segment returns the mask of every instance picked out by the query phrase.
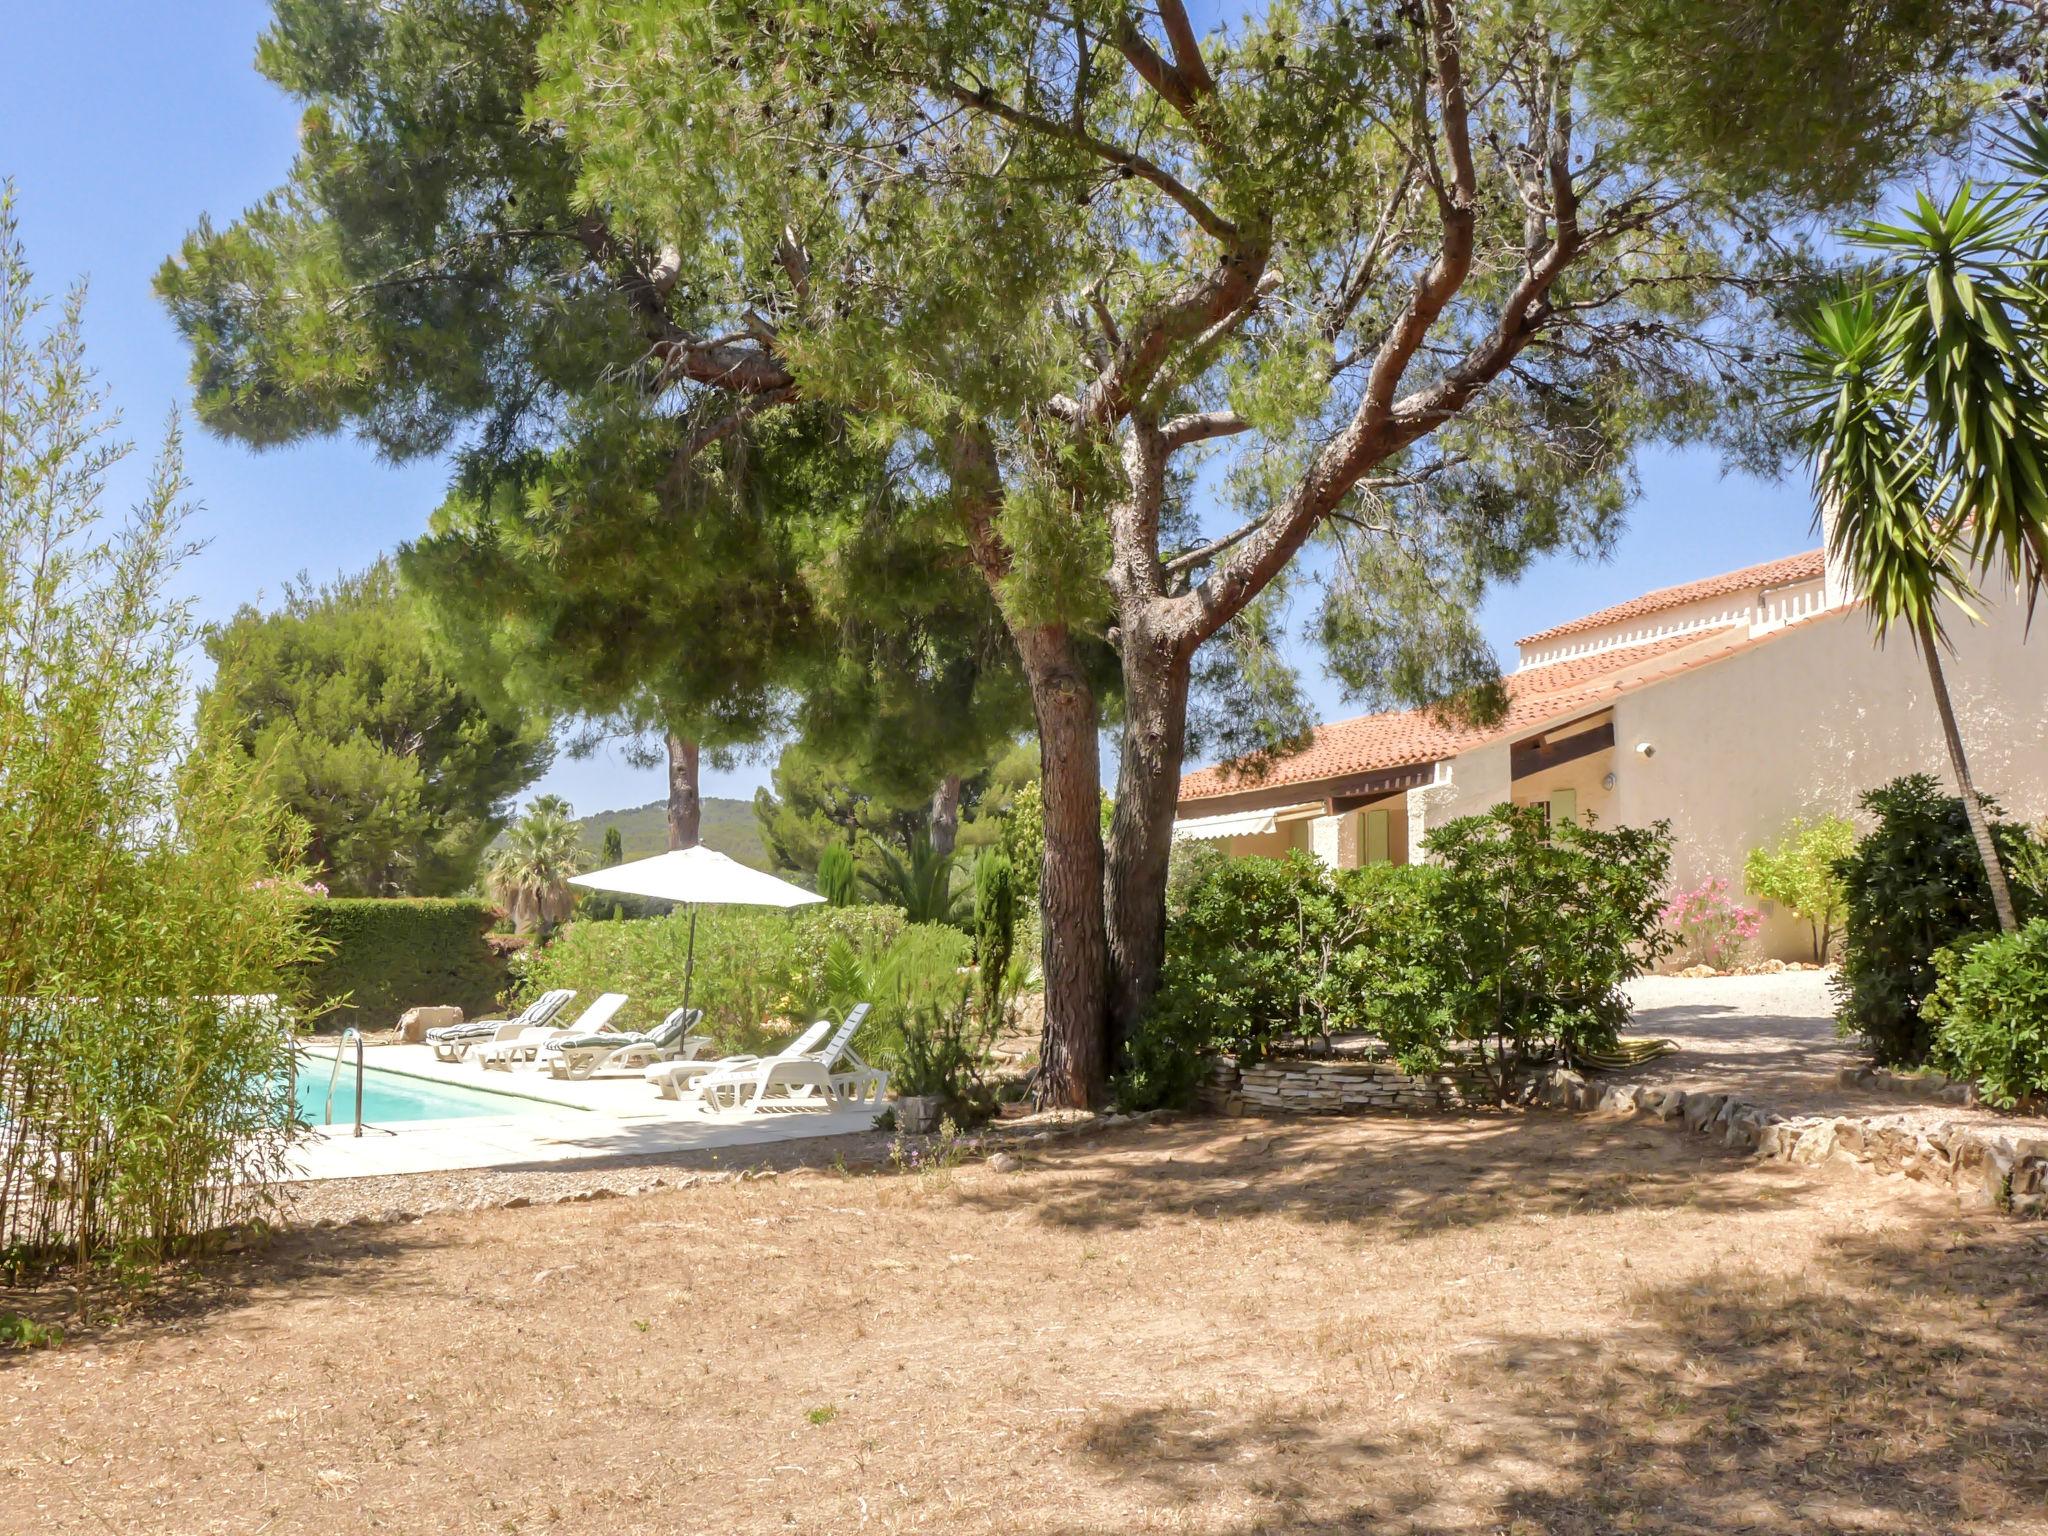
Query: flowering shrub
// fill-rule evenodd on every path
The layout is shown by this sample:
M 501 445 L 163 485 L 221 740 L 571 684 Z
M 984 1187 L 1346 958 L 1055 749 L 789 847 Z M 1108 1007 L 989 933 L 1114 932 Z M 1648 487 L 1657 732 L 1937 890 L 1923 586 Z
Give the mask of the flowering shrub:
M 1677 938 L 1680 950 L 1690 962 L 1724 970 L 1737 962 L 1744 947 L 1756 938 L 1761 929 L 1761 913 L 1730 898 L 1728 880 L 1713 876 L 1694 889 L 1674 894 L 1665 904 L 1661 915 L 1665 926 Z

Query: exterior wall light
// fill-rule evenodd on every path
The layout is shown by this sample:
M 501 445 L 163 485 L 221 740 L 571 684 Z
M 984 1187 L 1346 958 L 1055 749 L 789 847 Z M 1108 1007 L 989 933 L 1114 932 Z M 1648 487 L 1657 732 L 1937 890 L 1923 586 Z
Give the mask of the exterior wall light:
M 1654 757 L 1657 748 L 1651 742 L 1638 742 L 1634 749 L 1637 754 L 1645 758 Z

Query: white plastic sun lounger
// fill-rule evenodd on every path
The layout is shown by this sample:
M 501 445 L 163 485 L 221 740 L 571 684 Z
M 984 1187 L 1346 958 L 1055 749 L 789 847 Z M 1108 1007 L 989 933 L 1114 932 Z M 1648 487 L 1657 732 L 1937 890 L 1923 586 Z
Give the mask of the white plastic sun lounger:
M 545 1025 L 521 1028 L 508 1025 L 494 1041 L 472 1047 L 469 1059 L 486 1068 L 508 1069 L 517 1062 L 534 1060 L 545 1045 L 558 1038 L 593 1034 L 605 1028 L 608 1023 L 629 1000 L 626 994 L 607 992 L 595 999 L 572 1024 L 560 1027 Z
M 659 1061 L 695 1059 L 710 1043 L 708 1039 L 690 1033 L 703 1019 L 702 1009 L 677 1007 L 655 1029 L 634 1035 L 603 1031 L 597 1033 L 564 1035 L 550 1040 L 541 1048 L 536 1062 L 558 1078 L 585 1079 L 602 1072 L 644 1068 Z
M 492 1041 L 508 1026 L 520 1029 L 547 1025 L 575 996 L 574 989 L 556 989 L 544 993 L 512 1020 L 480 1020 L 430 1029 L 425 1033 L 424 1040 L 433 1047 L 436 1058 L 443 1061 L 458 1061 L 475 1045 Z
M 706 1110 L 758 1112 L 765 1108 L 819 1108 L 828 1110 L 869 1100 L 879 1103 L 887 1091 L 887 1074 L 867 1065 L 851 1050 L 851 1042 L 870 1009 L 865 1002 L 852 1009 L 828 1042 L 815 1052 L 787 1054 L 752 1064 L 735 1064 L 704 1076 L 696 1085 L 697 1100 Z
M 712 1060 L 683 1059 L 661 1063 L 644 1069 L 644 1077 L 656 1086 L 664 1098 L 679 1099 L 703 1077 L 721 1070 L 759 1063 L 765 1058 L 754 1055 L 740 1055 Z M 831 1020 L 825 1019 L 812 1024 L 768 1060 L 793 1057 L 815 1049 L 832 1029 Z

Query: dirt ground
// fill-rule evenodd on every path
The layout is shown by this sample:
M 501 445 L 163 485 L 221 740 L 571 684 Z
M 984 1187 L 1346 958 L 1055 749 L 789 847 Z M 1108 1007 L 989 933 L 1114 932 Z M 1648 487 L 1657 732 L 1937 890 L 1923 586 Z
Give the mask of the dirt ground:
M 1187 1533 L 2048 1532 L 2048 1239 L 2039 1228 L 1970 1215 L 1925 1189 L 1852 1171 L 1757 1165 L 1663 1128 L 1611 1119 L 1506 1115 L 1437 1120 L 1189 1121 L 1052 1144 L 1017 1171 L 807 1172 L 590 1204 L 439 1214 L 409 1225 L 308 1233 L 201 1275 L 123 1317 L 80 1321 L 62 1290 L 0 1296 L 0 1304 L 73 1327 L 62 1348 L 0 1355 L 0 1529 L 9 1532 L 1182 1532 Z
M 1878 1115 L 1893 1123 L 1928 1125 L 1937 1122 L 1998 1128 L 2029 1136 L 2048 1135 L 2048 1120 L 1955 1105 L 1917 1102 L 1865 1086 L 1845 1086 L 1837 1080 L 1842 1070 L 1868 1066 L 1872 1057 L 1856 1042 L 1837 1035 L 1831 971 L 1716 977 L 1645 976 L 1627 986 L 1634 1013 L 1627 1034 L 1674 1039 L 1679 1049 L 1615 1080 L 1733 1091 L 1786 1115 Z

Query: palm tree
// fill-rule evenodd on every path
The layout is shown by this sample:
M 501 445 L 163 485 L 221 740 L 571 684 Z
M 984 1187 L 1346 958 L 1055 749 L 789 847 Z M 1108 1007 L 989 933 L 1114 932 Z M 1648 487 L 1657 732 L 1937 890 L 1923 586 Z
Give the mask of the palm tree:
M 1803 337 L 1790 378 L 1833 554 L 1861 590 L 1878 641 L 1897 625 L 1923 657 L 1955 775 L 2002 931 L 2017 927 L 2006 875 L 1971 774 L 1940 658 L 1949 645 L 1942 608 L 1947 601 L 1974 622 L 1972 575 L 1996 575 L 2026 595 L 2030 616 L 2048 575 L 2048 298 L 2039 281 L 2048 259 L 2048 126 L 2032 118 L 2005 142 L 2012 177 L 1980 192 L 1967 182 L 1943 205 L 1922 193 L 1902 224 L 1861 224 L 1846 235 L 1878 258 L 1863 287 L 1824 300 L 1796 318 Z
M 544 937 L 573 913 L 576 897 L 567 880 L 582 869 L 584 860 L 568 803 L 555 796 L 539 796 L 524 816 L 508 830 L 506 840 L 492 860 L 487 880 L 493 897 L 510 911 L 516 932 L 539 931 Z
M 872 847 L 876 865 L 861 874 L 880 902 L 903 909 L 912 924 L 935 923 L 964 925 L 970 909 L 970 892 L 954 886 L 954 854 L 937 852 L 927 836 L 921 833 L 912 840 L 907 857 L 878 842 Z

